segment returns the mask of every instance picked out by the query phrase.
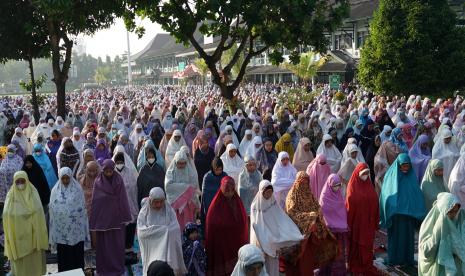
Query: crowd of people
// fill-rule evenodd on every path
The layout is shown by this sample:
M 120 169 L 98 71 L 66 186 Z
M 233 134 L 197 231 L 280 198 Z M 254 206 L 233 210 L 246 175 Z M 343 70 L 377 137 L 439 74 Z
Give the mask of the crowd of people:
M 374 263 L 375 237 L 379 229 L 387 232 L 387 244 L 379 246 L 387 249 L 387 264 L 397 266 L 418 266 L 418 275 L 465 275 L 465 207 L 465 102 L 462 97 L 432 100 L 421 96 L 399 97 L 378 96 L 353 87 L 345 87 L 337 93 L 325 86 L 311 102 L 283 103 L 280 93 L 287 93 L 285 87 L 245 83 L 236 93 L 236 101 L 226 103 L 215 87 L 142 86 L 129 88 L 115 87 L 67 94 L 67 116 L 56 115 L 55 97 L 49 95 L 41 107 L 37 125 L 27 97 L 3 97 L 0 101 L 0 141 L 2 160 L 0 166 L 0 200 L 3 211 L 3 233 L 1 241 L 12 273 L 17 276 L 33 276 L 46 274 L 45 257 L 47 251 L 57 254 L 58 271 L 94 268 L 99 276 L 123 276 L 128 261 L 141 259 L 143 275 L 273 275 L 382 275 Z M 414 259 L 416 242 L 419 257 Z

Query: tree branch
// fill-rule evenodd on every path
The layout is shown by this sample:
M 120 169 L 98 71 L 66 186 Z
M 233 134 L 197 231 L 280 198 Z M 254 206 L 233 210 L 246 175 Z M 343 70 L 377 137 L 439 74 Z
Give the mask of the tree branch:
M 225 67 L 223 68 L 223 72 L 229 74 L 229 73 L 234 65 L 238 60 L 240 56 L 244 49 L 247 42 L 248 36 L 244 36 L 237 50 L 234 54 L 233 57 Z

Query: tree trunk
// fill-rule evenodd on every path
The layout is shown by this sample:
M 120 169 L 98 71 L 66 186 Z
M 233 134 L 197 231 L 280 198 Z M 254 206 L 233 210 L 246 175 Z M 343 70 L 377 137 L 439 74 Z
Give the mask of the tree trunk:
M 65 80 L 61 78 L 57 79 L 55 78 L 56 91 L 57 95 L 57 115 L 61 116 L 62 118 L 66 118 L 66 95 L 65 91 L 66 87 L 66 80 Z
M 33 61 L 32 57 L 28 57 L 28 63 L 30 72 L 31 82 L 32 103 L 33 107 L 33 115 L 36 126 L 37 124 L 38 126 L 40 114 L 39 112 L 38 101 L 36 90 L 36 85 L 34 76 Z
M 66 118 L 66 96 L 65 92 L 66 86 L 66 82 L 68 78 L 68 74 L 71 63 L 71 57 L 72 53 L 73 41 L 69 39 L 66 33 L 62 31 L 59 32 L 59 24 L 50 19 L 47 21 L 47 25 L 50 37 L 50 41 L 52 56 L 52 65 L 54 78 L 51 80 L 55 83 L 57 96 L 57 115 Z M 62 65 L 60 65 L 61 55 L 60 51 L 63 46 L 65 49 L 65 54 L 64 59 Z M 64 44 L 60 46 L 60 41 L 63 40 Z

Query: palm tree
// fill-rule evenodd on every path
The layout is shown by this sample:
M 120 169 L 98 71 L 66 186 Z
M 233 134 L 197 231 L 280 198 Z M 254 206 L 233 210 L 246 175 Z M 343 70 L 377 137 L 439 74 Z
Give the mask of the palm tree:
M 282 65 L 289 70 L 295 75 L 306 82 L 311 79 L 314 84 L 314 78 L 316 75 L 319 68 L 327 61 L 327 57 L 323 57 L 317 60 L 315 59 L 316 53 L 312 52 L 305 53 L 301 53 L 300 60 L 298 64 L 294 64 L 286 62 Z
M 202 91 L 204 90 L 204 84 L 205 78 L 209 70 L 207 64 L 206 64 L 204 59 L 200 58 L 196 58 L 193 62 L 194 65 L 196 66 L 201 77 Z

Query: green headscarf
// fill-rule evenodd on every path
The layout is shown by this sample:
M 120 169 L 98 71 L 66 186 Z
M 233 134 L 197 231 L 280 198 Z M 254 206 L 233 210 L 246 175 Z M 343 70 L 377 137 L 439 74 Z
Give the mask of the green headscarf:
M 436 199 L 438 194 L 444 192 L 448 192 L 444 185 L 444 181 L 442 176 L 435 176 L 433 171 L 444 167 L 442 161 L 438 159 L 432 159 L 429 163 L 425 172 L 421 185 L 421 189 L 423 193 L 425 202 L 425 206 L 428 212 L 431 209 L 433 204 Z
M 449 193 L 440 193 L 437 197 L 437 201 L 433 203 L 433 207 L 423 222 L 420 229 L 419 236 L 418 275 L 465 275 L 465 267 L 462 265 L 465 260 L 465 215 L 464 210 L 460 209 L 456 219 L 452 220 L 447 216 L 448 211 L 456 204 L 460 204 L 456 196 Z

